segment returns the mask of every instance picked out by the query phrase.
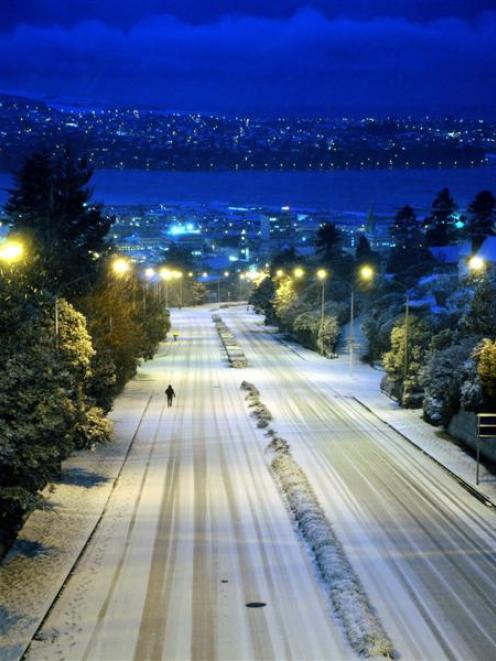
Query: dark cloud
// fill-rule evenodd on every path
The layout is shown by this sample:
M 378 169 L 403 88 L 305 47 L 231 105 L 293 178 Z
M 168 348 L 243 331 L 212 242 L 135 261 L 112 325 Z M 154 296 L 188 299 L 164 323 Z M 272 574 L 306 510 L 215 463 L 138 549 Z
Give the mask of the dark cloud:
M 241 15 L 270 18 L 286 19 L 305 8 L 312 8 L 330 19 L 347 18 L 358 20 L 369 20 L 379 18 L 404 18 L 412 22 L 430 22 L 440 18 L 453 17 L 471 21 L 485 12 L 496 9 L 496 0 L 65 0 L 3 0 L 0 4 L 0 29 L 10 30 L 22 23 L 37 25 L 51 25 L 56 24 L 71 27 L 85 20 L 98 20 L 108 25 L 127 29 L 140 22 L 153 16 L 170 15 L 190 24 L 203 24 L 212 22 L 226 16 Z
M 383 112 L 414 112 L 428 110 L 456 111 L 467 106 L 489 107 L 495 103 L 496 13 L 486 14 L 472 24 L 452 17 L 420 25 L 402 18 L 377 18 L 373 20 L 330 19 L 312 10 L 304 10 L 286 20 L 242 16 L 225 18 L 215 23 L 193 25 L 169 16 L 152 17 L 124 30 L 96 21 L 86 21 L 69 28 L 58 26 L 23 26 L 0 36 L 0 86 L 7 90 L 95 99 L 139 105 L 150 104 L 179 109 L 268 111 Z

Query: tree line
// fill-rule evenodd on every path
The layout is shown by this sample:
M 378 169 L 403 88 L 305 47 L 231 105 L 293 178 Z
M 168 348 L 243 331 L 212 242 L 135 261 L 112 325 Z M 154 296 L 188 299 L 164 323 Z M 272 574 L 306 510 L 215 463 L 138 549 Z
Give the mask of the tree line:
M 315 243 L 316 253 L 312 260 L 300 260 L 292 250 L 281 253 L 272 260 L 269 277 L 263 278 L 250 299 L 254 307 L 265 314 L 267 323 L 275 324 L 301 343 L 326 355 L 333 355 L 339 340 L 340 328 L 350 321 L 352 299 L 356 314 L 361 314 L 362 326 L 367 342 L 366 362 L 381 364 L 385 370 L 382 388 L 406 407 L 423 407 L 425 420 L 436 425 L 447 425 L 455 413 L 462 410 L 474 412 L 496 409 L 496 276 L 490 264 L 474 272 L 462 264 L 436 260 L 434 248 L 444 248 L 468 242 L 467 258 L 477 253 L 486 238 L 496 233 L 496 201 L 491 191 L 480 191 L 462 214 L 446 187 L 436 197 L 428 214 L 422 221 L 409 204 L 399 209 L 390 228 L 393 246 L 384 254 L 375 253 L 364 235 L 359 237 L 354 254 L 344 250 L 341 232 L 335 224 L 325 224 L 318 231 Z M 360 278 L 363 265 L 369 265 L 374 276 L 370 281 Z M 316 277 L 319 268 L 325 268 L 326 278 L 321 281 Z M 297 265 L 306 276 L 294 277 Z
M 114 398 L 134 375 L 141 360 L 151 358 L 170 327 L 168 312 L 154 290 L 132 269 L 120 274 L 114 272 L 112 246 L 109 234 L 113 221 L 91 198 L 90 181 L 93 173 L 85 158 L 66 150 L 56 156 L 44 151 L 30 155 L 15 176 L 5 210 L 10 229 L 9 239 L 23 246 L 23 254 L 17 262 L 0 261 L 0 544 L 10 540 L 26 515 L 39 501 L 39 490 L 59 475 L 62 461 L 75 450 L 109 440 L 111 431 L 105 415 L 111 409 Z

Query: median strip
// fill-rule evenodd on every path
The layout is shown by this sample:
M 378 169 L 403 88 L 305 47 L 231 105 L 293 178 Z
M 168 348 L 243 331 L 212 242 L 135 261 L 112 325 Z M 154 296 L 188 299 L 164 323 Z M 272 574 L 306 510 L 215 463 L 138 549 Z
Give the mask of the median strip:
M 223 344 L 230 365 L 234 368 L 243 368 L 248 366 L 247 358 L 238 343 L 235 337 L 219 315 L 213 314 L 212 318 L 219 336 Z
M 292 456 L 289 443 L 278 435 L 273 428 L 269 428 L 266 433 L 271 439 L 266 449 L 269 465 L 276 482 L 288 506 L 294 522 L 310 553 L 324 585 L 326 593 L 335 614 L 343 626 L 347 639 L 354 650 L 359 654 L 366 657 L 380 656 L 392 658 L 394 653 L 394 647 L 369 601 L 364 588 L 346 555 L 345 551 L 326 516 L 304 472 Z M 243 381 L 240 388 L 248 392 L 246 398 L 259 427 L 268 427 L 268 421 L 272 419 L 270 412 L 261 401 L 259 391 L 253 384 Z

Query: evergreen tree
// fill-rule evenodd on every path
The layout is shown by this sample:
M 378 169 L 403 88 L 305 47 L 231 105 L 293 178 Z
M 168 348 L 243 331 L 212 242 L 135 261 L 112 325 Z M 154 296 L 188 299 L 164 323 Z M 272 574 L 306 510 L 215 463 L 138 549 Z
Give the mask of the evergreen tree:
M 334 263 L 339 261 L 343 258 L 342 243 L 342 233 L 336 225 L 335 223 L 325 223 L 318 230 L 315 243 L 317 251 L 317 255 L 322 262 L 327 263 Z
M 453 242 L 456 237 L 456 230 L 454 224 L 454 216 L 457 206 L 448 188 L 443 188 L 433 201 L 431 212 L 425 219 L 424 224 L 426 243 L 429 246 L 445 246 Z
M 69 148 L 56 157 L 46 151 L 38 152 L 27 158 L 21 170 L 14 174 L 14 185 L 5 208 L 8 219 L 14 231 L 24 236 L 29 244 L 30 260 L 37 282 L 53 291 L 74 292 L 88 286 L 98 271 L 99 257 L 108 252 L 109 248 L 106 238 L 112 223 L 111 219 L 103 216 L 100 206 L 90 203 L 91 192 L 88 185 L 93 173 L 85 158 L 77 158 Z M 78 281 L 71 289 L 70 284 L 74 281 Z
M 109 438 L 109 427 L 100 410 L 94 406 L 88 395 L 88 384 L 91 377 L 91 362 L 94 352 L 83 316 L 64 300 L 59 301 L 59 335 L 56 339 L 53 318 L 53 298 L 43 292 L 29 287 L 21 278 L 9 282 L 0 278 L 0 539 L 11 534 L 22 518 L 37 502 L 37 492 L 58 475 L 62 460 L 74 450 Z
M 428 271 L 432 263 L 432 257 L 424 245 L 424 238 L 416 214 L 411 206 L 407 205 L 399 210 L 390 229 L 391 237 L 395 244 L 390 253 L 388 264 L 388 270 L 404 278 L 410 277 L 414 279 L 419 275 Z
M 249 303 L 253 306 L 258 313 L 263 313 L 266 319 L 266 323 L 271 323 L 274 316 L 274 309 L 273 302 L 276 288 L 274 282 L 271 278 L 267 277 L 260 282 L 252 292 L 249 299 Z
M 496 334 L 496 283 L 491 277 L 483 277 L 477 284 L 474 294 L 467 312 L 460 320 L 459 327 L 463 335 L 469 335 L 480 338 L 485 337 L 494 337 Z
M 469 216 L 468 214 L 467 231 L 472 243 L 472 252 L 476 253 L 479 249 L 487 236 L 495 235 L 496 215 L 496 199 L 490 191 L 485 190 L 478 193 L 468 208 Z
M 373 251 L 369 241 L 365 235 L 361 234 L 358 239 L 358 240 L 355 252 L 355 257 L 356 265 L 358 269 L 362 266 L 366 265 L 370 265 L 377 271 L 380 264 L 380 258 L 377 252 Z

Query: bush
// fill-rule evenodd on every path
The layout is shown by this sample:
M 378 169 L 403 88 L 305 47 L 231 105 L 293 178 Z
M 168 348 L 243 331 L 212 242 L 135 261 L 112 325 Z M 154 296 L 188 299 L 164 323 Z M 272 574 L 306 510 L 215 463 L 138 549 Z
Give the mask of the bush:
M 446 426 L 451 418 L 460 408 L 461 391 L 463 384 L 463 376 L 459 366 L 464 364 L 470 353 L 470 346 L 457 344 L 433 351 L 423 371 L 421 379 L 425 387 L 425 396 L 423 404 L 423 414 L 426 421 L 434 425 L 442 425 Z

